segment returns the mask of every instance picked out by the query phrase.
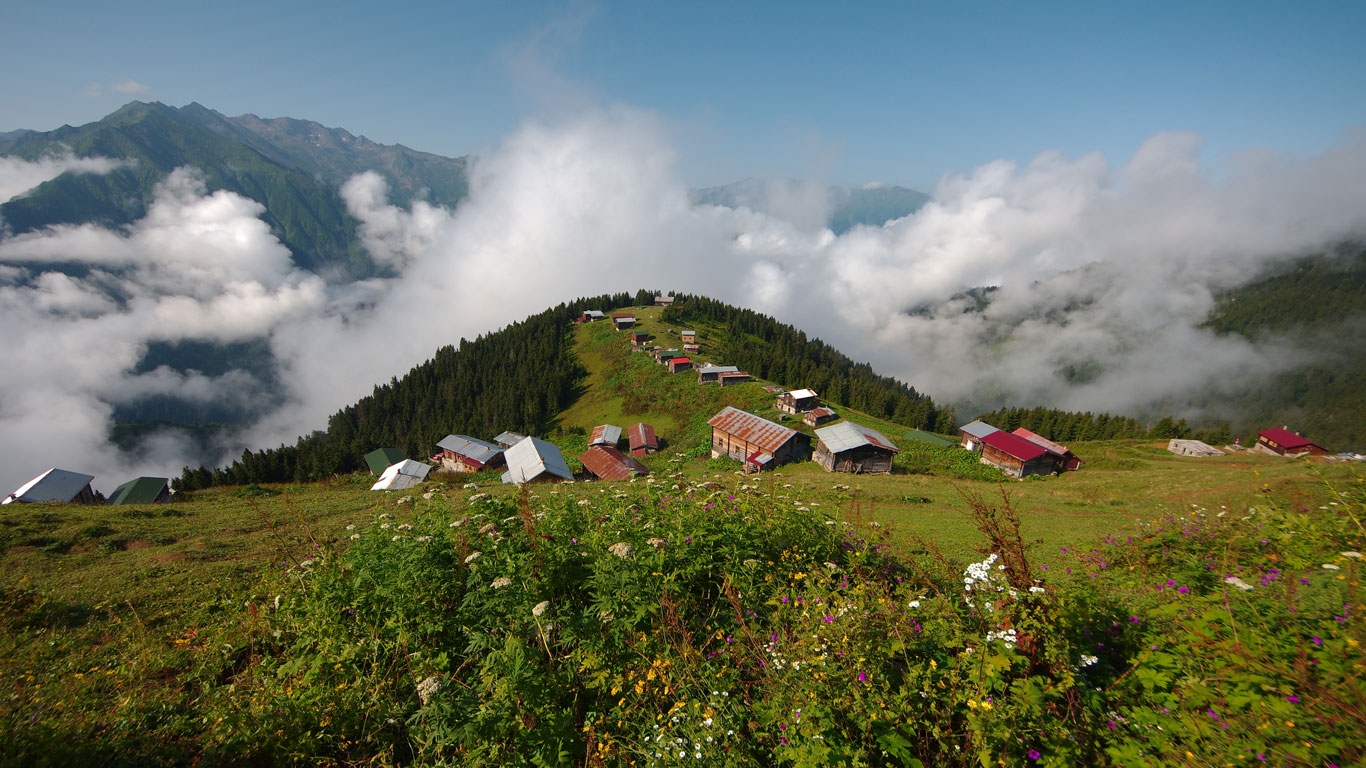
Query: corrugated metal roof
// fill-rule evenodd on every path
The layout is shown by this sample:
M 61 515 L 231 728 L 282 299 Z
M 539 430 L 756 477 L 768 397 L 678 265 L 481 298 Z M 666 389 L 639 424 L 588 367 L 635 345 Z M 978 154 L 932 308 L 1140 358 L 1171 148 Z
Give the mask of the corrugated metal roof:
M 481 464 L 485 465 L 505 450 L 499 446 L 492 444 L 464 435 L 449 435 L 437 443 L 438 447 Z
M 643 423 L 638 423 L 628 427 L 629 444 L 632 451 L 645 447 L 658 448 L 658 442 L 655 433 L 654 428 L 650 425 Z
M 364 455 L 364 459 L 372 474 L 379 475 L 388 467 L 406 458 L 405 454 L 400 449 L 389 447 L 381 447 Z
M 798 400 L 817 397 L 817 393 L 813 390 L 804 388 L 804 389 L 793 390 L 785 394 L 792 396 L 791 399 Z
M 23 485 L 2 502 L 6 504 L 15 501 L 35 503 L 46 502 L 67 503 L 78 497 L 94 477 L 57 468 L 51 468 Z
M 612 425 L 600 425 L 595 427 L 590 436 L 588 443 L 590 446 L 594 445 L 603 444 L 614 446 L 620 441 L 622 430 L 620 427 Z
M 989 445 L 1021 461 L 1029 461 L 1043 455 L 1047 452 L 1042 446 L 1013 434 L 998 430 L 980 438 L 985 445 Z
M 648 470 L 640 462 L 623 454 L 616 447 L 596 445 L 591 447 L 578 458 L 585 468 L 595 476 L 603 480 L 626 480 L 637 474 L 641 475 L 648 474 Z
M 167 490 L 168 478 L 154 477 L 140 477 L 129 481 L 117 487 L 108 499 L 108 504 L 112 505 L 127 504 L 153 504 L 162 493 Z
M 1277 443 L 1282 447 L 1288 449 L 1292 449 L 1312 445 L 1316 445 L 1311 441 L 1284 428 L 1273 428 L 1260 431 L 1258 437 L 1265 437 Z
M 898 453 L 899 449 L 894 444 L 878 431 L 849 421 L 815 429 L 815 434 L 831 453 L 835 454 L 868 445 Z
M 726 433 L 758 446 L 768 452 L 775 452 L 796 434 L 796 430 L 791 429 L 738 409 L 728 406 L 710 420 L 709 425 Z
M 734 373 L 739 371 L 738 366 L 726 366 L 707 363 L 697 369 L 700 374 L 711 374 Z
M 423 482 L 432 466 L 410 459 L 406 459 L 389 466 L 370 490 L 400 490 L 413 487 Z
M 598 319 L 602 319 L 604 316 L 603 312 L 598 310 L 585 310 L 583 313 L 584 316 L 590 317 Z
M 1068 448 L 1041 436 L 1027 429 L 1022 427 L 1016 429 L 1012 434 L 1021 437 L 1045 448 L 1049 453 L 1059 457 L 1065 457 L 1069 452 Z
M 823 406 L 814 408 L 807 412 L 807 416 L 816 419 L 827 417 L 834 417 L 838 414 L 831 408 Z
M 574 478 L 558 447 L 539 438 L 529 437 L 519 442 L 505 452 L 505 456 L 509 469 L 502 476 L 502 482 L 520 484 L 532 481 L 544 474 L 549 474 L 566 480 Z
M 979 440 L 989 434 L 999 431 L 997 428 L 979 420 L 975 420 L 960 427 L 960 431 Z
M 523 439 L 527 436 L 511 431 L 506 431 L 495 437 L 494 441 L 501 446 L 505 446 L 510 447 Z

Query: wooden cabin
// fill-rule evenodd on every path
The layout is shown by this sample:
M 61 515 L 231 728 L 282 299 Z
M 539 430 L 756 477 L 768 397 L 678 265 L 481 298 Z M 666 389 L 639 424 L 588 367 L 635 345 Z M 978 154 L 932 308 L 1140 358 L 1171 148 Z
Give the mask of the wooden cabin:
M 638 347 L 643 345 L 650 341 L 652 337 L 648 332 L 640 331 L 633 331 L 630 335 L 630 337 L 632 344 Z
M 713 428 L 711 458 L 726 456 L 743 462 L 746 472 L 770 469 L 779 464 L 802 459 L 807 455 L 810 445 L 809 436 L 733 407 L 726 407 L 707 423 Z
M 838 414 L 831 408 L 824 406 L 820 406 L 807 411 L 803 415 L 803 422 L 809 426 L 816 427 L 839 419 Z
M 1026 439 L 1013 434 L 998 430 L 985 435 L 981 443 L 981 462 L 998 467 L 1008 474 L 1018 478 L 1034 475 L 1047 475 L 1057 471 L 1057 460 L 1043 447 Z
M 999 430 L 995 427 L 979 420 L 976 420 L 960 427 L 961 439 L 961 444 L 964 449 L 973 452 L 980 452 L 982 448 L 982 439 L 988 435 Z
M 727 373 L 734 373 L 740 370 L 734 366 L 724 366 L 707 363 L 696 369 L 698 376 L 698 384 L 715 383 L 719 382 L 721 375 Z
M 573 479 L 573 475 L 557 446 L 535 437 L 526 437 L 505 452 L 508 469 L 502 476 L 502 483 L 522 485 L 529 483 L 548 482 L 557 482 Z
M 87 505 L 97 503 L 91 485 L 94 476 L 69 471 L 54 467 L 37 476 L 9 494 L 0 504 L 21 503 L 62 503 Z
M 778 410 L 794 415 L 800 414 L 819 406 L 819 399 L 816 392 L 810 389 L 798 389 L 779 395 L 776 405 Z
M 750 375 L 744 371 L 736 371 L 732 372 L 724 372 L 718 375 L 718 381 L 721 387 L 725 387 L 749 382 L 751 379 Z
M 827 471 L 860 474 L 891 474 L 893 457 L 900 451 L 885 436 L 873 429 L 847 421 L 816 429 L 817 445 L 812 459 Z
M 1289 457 L 1295 457 L 1308 455 L 1315 456 L 1329 455 L 1329 451 L 1304 437 L 1285 428 L 1275 428 L 1259 431 L 1256 445 L 1257 449 L 1271 454 Z
M 693 366 L 690 358 L 686 357 L 674 357 L 668 361 L 668 368 L 671 373 L 678 373 L 684 371 L 691 370 Z
M 449 435 L 437 443 L 438 452 L 432 459 L 438 461 L 446 468 L 455 472 L 471 473 L 498 466 L 503 465 L 505 448 L 463 435 Z
M 629 448 L 633 456 L 644 456 L 648 454 L 658 452 L 659 444 L 653 426 L 643 423 L 638 423 L 628 427 L 627 431 L 629 443 Z
M 632 477 L 649 474 L 648 469 L 633 457 L 626 456 L 614 446 L 594 445 L 578 457 L 586 471 L 601 480 L 615 481 L 628 480 Z
M 696 343 L 696 332 L 692 330 L 685 330 L 680 332 L 680 338 L 682 343 L 687 344 L 692 344 Z
M 1226 455 L 1223 451 L 1198 440 L 1173 438 L 1169 440 L 1167 451 L 1179 456 L 1200 457 L 1210 457 Z
M 600 425 L 595 427 L 590 435 L 588 442 L 588 446 L 601 445 L 616 447 L 619 442 L 621 437 L 622 431 L 620 427 L 613 425 Z
M 1045 448 L 1054 459 L 1058 465 L 1059 470 L 1066 471 L 1074 471 L 1080 469 L 1082 465 L 1082 461 L 1066 447 L 1041 436 L 1022 427 L 1015 430 L 1012 434 L 1021 437 Z
M 614 313 L 611 317 L 615 330 L 621 331 L 633 328 L 636 322 L 634 314 L 630 313 Z

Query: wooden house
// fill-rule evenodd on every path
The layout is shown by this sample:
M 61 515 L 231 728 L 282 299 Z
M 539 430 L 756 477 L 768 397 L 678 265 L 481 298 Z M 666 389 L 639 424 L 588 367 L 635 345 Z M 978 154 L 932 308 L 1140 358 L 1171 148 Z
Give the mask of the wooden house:
M 1057 470 L 1056 459 L 1043 447 L 1026 439 L 1013 434 L 998 430 L 989 433 L 981 439 L 981 462 L 995 466 L 1015 477 L 1051 474 Z
M 668 368 L 671 373 L 678 373 L 684 371 L 691 370 L 693 367 L 691 359 L 687 357 L 673 357 L 668 362 Z
M 535 437 L 527 437 L 509 448 L 505 454 L 508 469 L 501 477 L 503 483 L 522 485 L 529 483 L 544 482 L 557 482 L 573 479 L 573 475 L 557 446 Z
M 603 312 L 598 310 L 584 310 L 580 319 L 581 322 L 590 322 L 599 321 L 605 319 L 605 316 Z
M 650 474 L 648 469 L 633 457 L 626 456 L 614 446 L 594 445 L 578 457 L 587 472 L 602 480 L 614 481 L 627 480 L 633 477 Z
M 656 362 L 665 365 L 672 359 L 676 357 L 684 357 L 682 351 L 676 348 L 668 349 L 656 349 L 653 353 Z
M 778 410 L 794 415 L 800 414 L 819 406 L 819 400 L 816 392 L 810 389 L 798 389 L 779 395 L 776 405 Z
M 614 313 L 611 317 L 614 328 L 619 331 L 624 330 L 628 330 L 634 327 L 636 320 L 634 314 L 630 313 Z
M 380 476 L 376 483 L 371 486 L 371 491 L 388 490 L 402 490 L 414 487 L 424 482 L 432 466 L 409 459 L 405 459 L 388 467 Z
M 1066 447 L 1041 436 L 1022 427 L 1015 430 L 1012 434 L 1021 437 L 1045 448 L 1054 459 L 1058 465 L 1059 470 L 1066 471 L 1074 471 L 1080 469 L 1082 465 L 1081 460 Z
M 525 436 L 513 431 L 505 431 L 494 438 L 494 442 L 499 446 L 505 449 L 510 448 L 517 443 L 525 439 Z
M 973 452 L 980 452 L 982 448 L 982 439 L 988 435 L 997 431 L 997 428 L 979 420 L 976 420 L 960 427 L 961 439 L 961 444 L 964 449 Z
M 719 382 L 721 374 L 738 372 L 738 368 L 734 366 L 723 366 L 707 363 L 696 369 L 698 376 L 698 384 L 714 383 Z
M 129 481 L 117 487 L 106 502 L 110 505 L 168 503 L 172 498 L 174 493 L 170 487 L 168 478 L 154 477 L 140 477 Z
M 648 332 L 640 331 L 634 331 L 630 334 L 630 338 L 633 345 L 638 347 L 644 345 L 651 340 L 652 336 Z
M 505 448 L 463 435 L 448 435 L 437 444 L 438 451 L 432 458 L 440 463 L 447 469 L 458 472 L 472 473 L 503 464 Z
M 600 425 L 595 427 L 590 435 L 588 442 L 588 446 L 602 445 L 615 447 L 620 442 L 622 431 L 620 427 L 612 425 Z
M 832 408 L 821 406 L 806 411 L 803 415 L 803 422 L 809 426 L 816 427 L 836 420 L 840 417 Z
M 751 379 L 750 375 L 744 371 L 736 371 L 732 372 L 724 372 L 719 375 L 718 380 L 721 387 L 725 387 L 749 382 Z
M 806 456 L 810 448 L 809 436 L 733 407 L 727 407 L 707 422 L 712 428 L 712 458 L 728 456 L 744 463 L 745 472 L 767 470 L 781 463 L 799 460 Z
M 680 339 L 683 344 L 692 344 L 696 343 L 696 332 L 692 330 L 685 330 L 680 332 Z
M 1328 455 L 1328 450 L 1285 428 L 1274 428 L 1260 431 L 1258 437 L 1256 448 L 1264 452 L 1282 456 L 1295 457 L 1307 455 L 1316 456 Z
M 696 354 L 700 352 L 700 345 L 695 343 L 686 343 L 682 345 L 683 351 L 688 354 Z
M 659 294 L 654 297 L 653 302 L 653 306 L 658 307 L 666 307 L 672 305 L 674 301 L 674 296 Z
M 50 468 L 9 494 L 0 504 L 21 503 L 49 503 L 94 504 L 96 500 L 90 484 L 95 477 L 57 468 Z
M 885 436 L 873 429 L 847 421 L 816 429 L 817 446 L 812 459 L 827 471 L 861 474 L 891 474 L 893 457 L 900 451 Z
M 629 448 L 633 456 L 644 456 L 648 454 L 658 452 L 659 444 L 653 426 L 643 423 L 638 423 L 628 427 L 627 431 L 629 443 Z

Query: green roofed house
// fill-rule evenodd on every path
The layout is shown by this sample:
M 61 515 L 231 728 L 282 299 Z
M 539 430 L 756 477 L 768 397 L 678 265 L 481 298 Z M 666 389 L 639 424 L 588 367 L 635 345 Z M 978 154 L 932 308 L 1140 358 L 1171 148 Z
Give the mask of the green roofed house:
M 387 468 L 406 459 L 404 452 L 396 448 L 382 447 L 365 454 L 364 458 L 372 475 L 382 475 Z
M 168 484 L 168 478 L 152 477 L 140 477 L 122 484 L 115 489 L 107 501 L 109 505 L 166 503 L 171 500 L 173 493 Z
M 904 435 L 904 439 L 924 443 L 936 447 L 951 447 L 956 444 L 952 441 L 938 436 L 915 428 Z

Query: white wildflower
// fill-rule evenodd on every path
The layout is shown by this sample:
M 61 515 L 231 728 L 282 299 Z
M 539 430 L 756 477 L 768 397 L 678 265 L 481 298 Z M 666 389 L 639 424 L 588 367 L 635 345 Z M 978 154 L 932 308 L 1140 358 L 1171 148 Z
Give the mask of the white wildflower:
M 352 540 L 358 540 L 361 538 L 361 534 L 356 533 L 350 536 L 351 541 Z
M 512 581 L 509 577 L 502 576 L 495 579 L 491 584 L 492 588 L 499 589 L 511 585 Z
M 633 547 L 629 543 L 619 542 L 608 548 L 608 551 L 624 559 L 630 556 L 633 551 Z
M 1243 591 L 1249 591 L 1254 588 L 1252 585 L 1247 583 L 1237 576 L 1228 576 L 1224 579 L 1224 583 L 1231 585 Z
M 1099 660 L 1097 656 L 1091 655 L 1082 655 L 1078 663 L 1080 667 L 1087 667 L 1096 664 Z
M 417 536 L 416 540 L 417 542 L 424 543 L 431 541 L 432 537 L 428 535 Z
M 479 558 L 483 553 L 479 551 L 474 551 L 469 555 L 465 558 L 464 563 L 468 564 Z
M 441 688 L 440 681 L 434 676 L 429 676 L 418 683 L 416 687 L 417 692 L 421 704 L 425 706 L 429 701 Z
M 346 526 L 346 530 L 351 531 L 355 530 L 357 525 L 353 524 L 349 524 L 351 525 Z
M 1323 569 L 1337 571 L 1335 570 L 1340 570 L 1340 567 L 1334 564 L 1329 563 L 1325 563 L 1321 565 Z
M 468 518 L 461 518 L 461 519 L 454 521 L 450 523 L 449 527 L 456 528 L 460 527 L 468 522 Z
M 1344 551 L 1339 553 L 1340 555 L 1347 558 L 1356 559 L 1362 559 L 1362 553 L 1355 551 Z
M 648 539 L 646 543 L 657 548 L 665 546 L 667 543 L 666 539 L 656 537 Z
M 546 611 L 550 603 L 550 600 L 545 600 L 533 607 L 532 612 L 533 616 L 538 617 L 542 616 Z
M 911 609 L 917 609 L 921 607 L 921 600 L 914 600 L 909 602 L 907 607 Z

